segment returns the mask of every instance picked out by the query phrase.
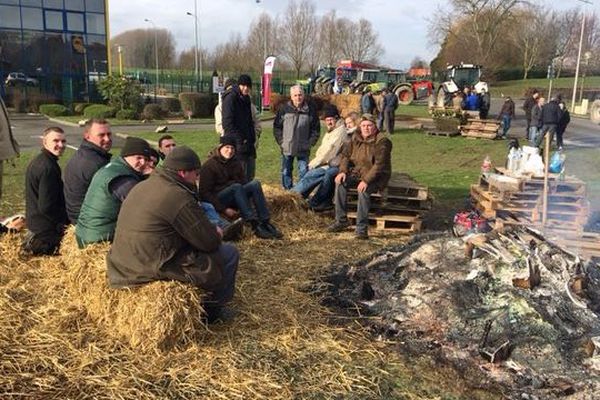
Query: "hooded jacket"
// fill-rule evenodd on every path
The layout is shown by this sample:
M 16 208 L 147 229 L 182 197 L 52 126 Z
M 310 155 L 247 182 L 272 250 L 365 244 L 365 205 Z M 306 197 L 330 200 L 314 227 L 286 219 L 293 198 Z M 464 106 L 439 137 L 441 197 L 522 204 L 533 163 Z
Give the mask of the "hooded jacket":
M 355 176 L 359 179 L 367 183 L 375 191 L 384 189 L 386 187 L 391 175 L 391 157 L 392 143 L 383 133 L 378 133 L 375 137 L 365 140 L 362 136 L 359 129 L 357 130 L 348 144 L 343 148 L 340 164 L 340 172 Z
M 226 91 L 222 97 L 222 124 L 224 136 L 234 137 L 236 141 L 236 150 L 239 154 L 256 156 L 255 147 L 256 138 L 250 97 L 242 94 L 239 89 L 239 85 L 234 85 L 231 91 Z
M 193 187 L 180 179 L 176 173 L 159 168 L 150 177 L 133 188 L 123 203 L 117 224 L 113 244 L 107 256 L 107 274 L 111 288 L 139 285 L 160 279 L 161 273 L 184 258 L 182 254 L 192 253 L 206 254 L 207 266 L 218 267 L 208 262 L 208 255 L 218 250 L 221 240 L 215 228 L 208 220 L 198 202 L 197 193 Z M 220 272 L 209 274 L 210 280 L 203 283 L 204 287 L 216 286 L 219 282 Z M 194 258 L 198 261 L 198 254 Z
M 322 141 L 316 152 L 315 157 L 310 161 L 309 166 L 312 169 L 322 166 L 329 165 L 333 162 L 336 166 L 340 161 L 335 159 L 339 154 L 346 137 L 346 128 L 342 119 L 338 119 L 333 130 L 324 134 Z
M 320 124 L 314 104 L 304 101 L 297 109 L 290 101 L 281 107 L 276 116 L 273 125 L 274 129 L 273 133 L 276 141 L 280 147 L 283 155 L 288 156 L 308 155 L 312 146 L 316 144 L 319 138 L 320 130 Z
M 556 100 L 552 100 L 544 105 L 542 108 L 541 115 L 542 125 L 558 125 L 561 119 L 562 115 L 562 111 L 560 108 L 559 104 Z
M 219 213 L 227 208 L 218 200 L 218 193 L 233 184 L 244 184 L 246 179 L 244 169 L 242 164 L 235 156 L 229 159 L 222 157 L 219 151 L 221 145 L 209 153 L 209 158 L 202 166 L 200 170 L 199 190 L 202 200 L 211 203 Z

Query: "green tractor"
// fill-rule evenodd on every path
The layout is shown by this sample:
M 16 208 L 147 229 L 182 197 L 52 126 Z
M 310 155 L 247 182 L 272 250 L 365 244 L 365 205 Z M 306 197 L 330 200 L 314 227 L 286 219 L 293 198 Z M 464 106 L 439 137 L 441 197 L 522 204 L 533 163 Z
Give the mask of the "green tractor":
M 367 88 L 372 92 L 377 92 L 387 88 L 397 96 L 401 105 L 408 105 L 415 99 L 415 95 L 412 84 L 407 81 L 405 72 L 397 70 L 389 70 L 363 69 L 358 72 L 357 79 L 348 86 L 345 93 L 363 93 Z

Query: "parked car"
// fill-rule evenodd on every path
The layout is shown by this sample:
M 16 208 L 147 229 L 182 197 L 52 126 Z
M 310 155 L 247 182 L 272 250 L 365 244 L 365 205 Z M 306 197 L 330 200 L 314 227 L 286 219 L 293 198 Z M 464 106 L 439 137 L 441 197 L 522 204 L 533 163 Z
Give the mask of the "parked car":
M 5 85 L 10 86 L 14 86 L 18 84 L 21 84 L 29 86 L 37 86 L 39 83 L 37 79 L 28 76 L 23 73 L 17 72 L 12 72 L 8 74 L 8 75 L 5 81 Z

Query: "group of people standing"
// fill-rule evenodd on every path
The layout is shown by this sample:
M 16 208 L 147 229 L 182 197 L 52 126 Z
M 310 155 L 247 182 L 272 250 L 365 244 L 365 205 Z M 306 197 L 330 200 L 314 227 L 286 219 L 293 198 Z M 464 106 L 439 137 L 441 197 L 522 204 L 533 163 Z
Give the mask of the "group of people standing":
M 371 89 L 368 87 L 364 89 L 360 102 L 361 114 L 377 115 L 377 127 L 379 131 L 384 131 L 389 134 L 394 134 L 395 118 L 395 112 L 398 108 L 399 102 L 397 95 L 387 88 L 381 90 L 374 94 Z
M 284 234 L 270 221 L 270 211 L 260 182 L 255 179 L 257 146 L 261 128 L 249 97 L 252 84 L 250 77 L 243 75 L 235 82 L 231 82 L 216 111 L 222 132 L 217 145 L 202 165 L 197 154 L 187 146 L 178 146 L 173 137 L 165 135 L 159 139 L 158 149 L 153 149 L 145 139 L 128 136 L 117 157 L 110 154 L 113 142 L 110 123 L 95 118 L 86 123 L 81 144 L 62 172 L 58 162 L 66 147 L 66 136 L 60 127 L 50 127 L 43 132 L 41 152 L 28 165 L 25 185 L 27 233 L 22 245 L 23 253 L 35 255 L 56 255 L 68 224 L 75 225 L 75 235 L 78 246 L 83 248 L 95 243 L 110 242 L 111 246 L 106 258 L 108 282 L 112 288 L 132 287 L 158 280 L 177 280 L 202 288 L 208 293 L 202 302 L 207 322 L 227 318 L 228 311 L 224 306 L 233 296 L 239 256 L 238 248 L 227 242 L 238 237 L 242 226 L 247 225 L 259 239 L 282 239 Z M 378 131 L 375 117 L 370 114 L 349 113 L 343 120 L 334 106 L 328 106 L 322 111 L 327 130 L 313 160 L 307 158 L 320 137 L 320 122 L 315 105 L 306 99 L 300 85 L 290 89 L 290 101 L 280 108 L 273 123 L 275 139 L 281 150 L 281 174 L 283 187 L 308 199 L 313 210 L 331 209 L 335 198 L 335 221 L 327 230 L 340 233 L 350 225 L 346 211 L 346 194 L 349 189 L 356 188 L 358 196 L 356 238 L 368 240 L 368 217 L 371 194 L 386 187 L 391 174 L 391 141 Z M 295 184 L 292 172 L 295 160 L 298 167 L 298 178 Z
M 546 134 L 550 135 L 550 144 L 552 142 L 556 133 L 556 144 L 559 150 L 563 150 L 563 137 L 567 127 L 570 122 L 570 113 L 562 100 L 562 96 L 559 94 L 551 98 L 549 102 L 540 94 L 538 90 L 534 90 L 527 97 L 523 105 L 527 120 L 526 134 L 531 146 L 540 147 L 544 140 Z

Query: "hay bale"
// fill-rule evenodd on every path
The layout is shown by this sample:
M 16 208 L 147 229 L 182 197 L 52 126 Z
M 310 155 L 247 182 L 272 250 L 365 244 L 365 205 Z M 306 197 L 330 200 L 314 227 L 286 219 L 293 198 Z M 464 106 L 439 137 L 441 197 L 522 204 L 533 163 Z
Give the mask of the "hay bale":
M 329 95 L 329 102 L 337 107 L 340 115 L 345 116 L 351 112 L 356 112 L 360 113 L 360 104 L 361 94 L 349 94 L 347 95 Z
M 110 289 L 107 283 L 105 257 L 110 247 L 108 244 L 98 244 L 89 246 L 82 250 L 78 249 L 74 239 L 74 232 L 71 228 L 65 237 L 61 251 L 63 260 L 68 267 L 66 274 L 66 287 L 70 296 L 79 298 L 91 318 L 106 330 L 107 334 L 114 338 L 125 342 L 134 348 L 165 351 L 180 347 L 199 339 L 206 330 L 200 321 L 203 311 L 200 304 L 201 294 L 197 288 L 179 282 L 169 281 L 157 282 L 130 289 Z

